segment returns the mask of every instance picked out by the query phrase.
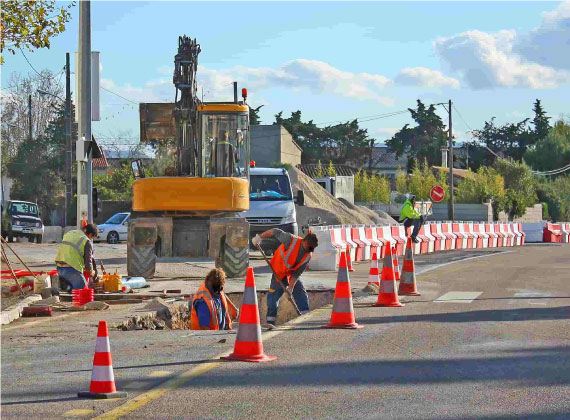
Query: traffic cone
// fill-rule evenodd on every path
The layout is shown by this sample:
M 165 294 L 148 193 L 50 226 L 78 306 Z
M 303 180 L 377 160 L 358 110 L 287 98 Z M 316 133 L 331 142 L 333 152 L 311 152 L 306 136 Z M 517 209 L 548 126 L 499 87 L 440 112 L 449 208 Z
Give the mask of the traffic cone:
M 368 284 L 374 284 L 378 286 L 380 285 L 379 278 L 379 273 L 377 255 L 376 253 L 373 253 L 373 255 L 369 272 L 369 280 Z
M 354 269 L 352 265 L 350 250 L 350 246 L 347 245 L 347 249 L 346 253 L 347 257 L 348 271 L 353 273 Z
M 401 277 L 400 274 L 398 257 L 397 256 L 396 247 L 394 247 L 392 251 L 394 257 L 393 258 L 394 267 L 395 279 L 396 281 L 400 281 Z
M 253 268 L 248 267 L 242 304 L 240 310 L 238 331 L 235 342 L 234 351 L 231 355 L 223 357 L 221 359 L 230 360 L 252 362 L 265 362 L 275 360 L 276 356 L 269 356 L 263 353 L 263 345 L 261 337 L 261 329 Z
M 121 398 L 127 397 L 127 392 L 117 392 L 114 379 L 107 324 L 106 321 L 99 321 L 98 331 L 96 341 L 95 350 L 90 388 L 88 392 L 79 392 L 77 397 L 84 398 L 100 399 Z
M 333 308 L 331 316 L 331 320 L 329 324 L 325 326 L 321 326 L 321 328 L 352 329 L 362 328 L 362 326 L 358 325 L 355 321 L 350 284 L 345 253 L 341 251 L 341 254 L 334 298 Z
M 387 247 L 387 251 L 385 256 L 381 275 L 378 299 L 376 303 L 372 306 L 397 307 L 405 306 L 399 302 L 397 293 L 396 292 L 396 284 L 392 253 L 391 247 Z
M 413 251 L 411 243 L 411 238 L 408 238 L 407 241 L 405 255 L 403 265 L 401 281 L 399 285 L 398 295 L 417 296 L 422 296 L 417 290 L 416 281 L 415 267 L 413 255 Z

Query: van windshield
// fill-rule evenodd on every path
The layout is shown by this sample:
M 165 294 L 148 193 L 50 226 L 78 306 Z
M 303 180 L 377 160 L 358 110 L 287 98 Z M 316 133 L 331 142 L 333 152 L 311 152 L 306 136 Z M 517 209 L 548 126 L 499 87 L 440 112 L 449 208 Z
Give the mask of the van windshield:
M 292 200 L 292 196 L 289 179 L 286 175 L 250 175 L 250 201 L 277 201 Z
M 11 214 L 14 215 L 19 215 L 38 216 L 38 210 L 37 205 L 30 203 L 12 203 L 11 208 Z

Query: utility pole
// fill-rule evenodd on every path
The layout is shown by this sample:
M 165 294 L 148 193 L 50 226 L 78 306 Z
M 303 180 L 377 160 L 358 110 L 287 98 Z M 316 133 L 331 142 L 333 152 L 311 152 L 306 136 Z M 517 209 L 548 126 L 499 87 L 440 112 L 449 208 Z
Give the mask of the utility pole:
M 70 76 L 70 54 L 66 52 L 66 86 L 65 109 L 65 173 L 66 187 L 64 211 L 64 226 L 68 226 L 68 210 L 69 206 L 72 201 L 72 150 L 71 131 L 72 133 L 71 124 L 71 99 Z
M 448 216 L 451 221 L 454 221 L 454 192 L 453 188 L 454 184 L 453 171 L 453 164 L 454 160 L 453 149 L 452 123 L 452 102 L 450 99 L 448 104 L 449 126 L 449 132 L 448 136 L 449 148 L 449 178 L 450 198 L 448 204 Z
M 31 93 L 28 97 L 28 110 L 29 128 L 29 132 L 28 136 L 31 143 L 32 140 L 32 98 Z
M 92 221 L 92 174 L 91 170 L 92 160 L 91 160 L 88 146 L 92 140 L 91 125 L 91 120 L 92 116 L 91 107 L 91 37 L 90 14 L 90 1 L 81 1 L 79 4 L 79 37 L 78 60 L 78 68 L 79 88 L 77 93 L 78 99 L 78 110 L 79 136 L 76 160 L 78 160 L 77 186 L 77 225 L 80 229 L 82 220 L 86 219 L 90 224 Z

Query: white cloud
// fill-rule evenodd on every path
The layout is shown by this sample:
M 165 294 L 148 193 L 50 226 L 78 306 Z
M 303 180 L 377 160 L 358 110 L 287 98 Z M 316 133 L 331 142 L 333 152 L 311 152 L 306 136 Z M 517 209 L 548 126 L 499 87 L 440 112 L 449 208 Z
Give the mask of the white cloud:
M 542 16 L 542 23 L 528 34 L 519 37 L 515 43 L 514 47 L 514 51 L 530 61 L 560 69 L 570 70 L 570 1 L 566 1 L 558 5 L 556 9 L 551 12 L 545 12 Z
M 401 128 L 389 127 L 384 127 L 376 129 L 372 133 L 372 134 L 380 137 L 388 138 L 392 138 Z
M 474 30 L 465 32 L 448 38 L 437 39 L 434 43 L 435 50 L 451 69 L 458 72 L 472 88 L 477 89 L 493 88 L 497 86 L 526 87 L 534 89 L 553 88 L 570 80 L 569 73 L 535 63 L 526 61 L 512 50 L 517 36 L 516 32 L 512 30 L 504 30 L 494 34 Z
M 401 70 L 395 79 L 396 82 L 403 85 L 407 85 L 425 87 L 449 87 L 457 89 L 460 85 L 458 80 L 453 78 L 444 76 L 441 72 L 424 67 L 416 67 L 412 68 L 405 68 Z

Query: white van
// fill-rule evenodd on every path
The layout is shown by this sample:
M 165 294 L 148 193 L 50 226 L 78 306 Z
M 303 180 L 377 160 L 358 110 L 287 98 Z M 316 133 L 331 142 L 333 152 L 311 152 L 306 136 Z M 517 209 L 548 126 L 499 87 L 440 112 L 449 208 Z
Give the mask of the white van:
M 298 191 L 298 197 L 293 197 L 291 185 L 288 173 L 284 168 L 261 168 L 251 167 L 250 172 L 250 209 L 240 214 L 246 218 L 250 226 L 250 238 L 269 229 L 276 228 L 297 235 L 298 231 L 295 204 L 304 205 L 304 196 L 302 191 Z M 277 241 L 267 239 L 262 242 L 262 246 L 265 251 L 271 254 L 279 245 Z

